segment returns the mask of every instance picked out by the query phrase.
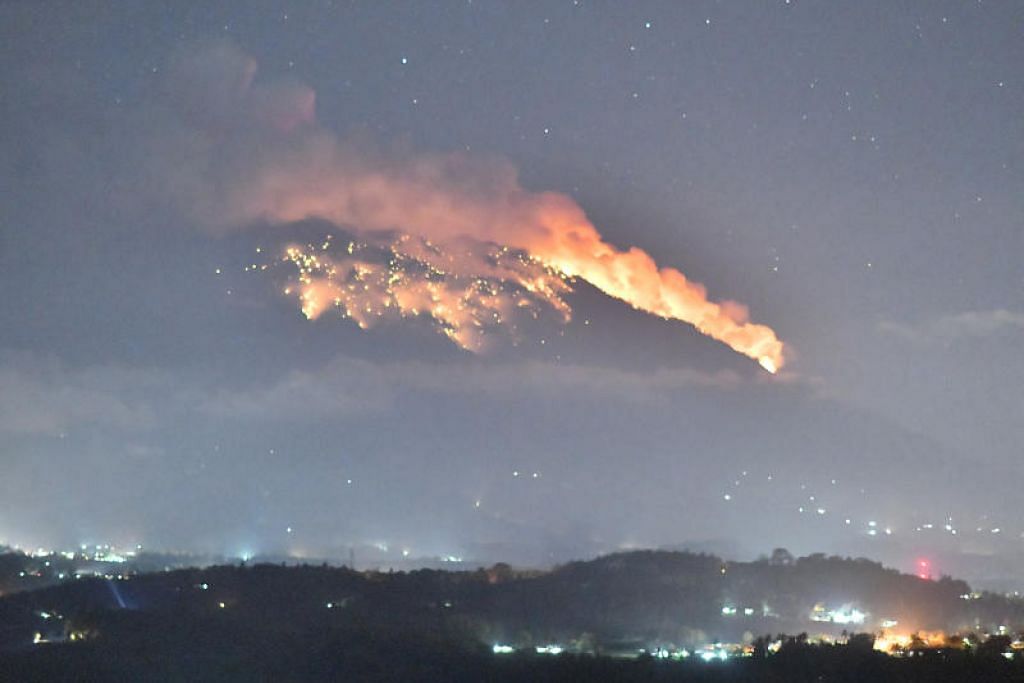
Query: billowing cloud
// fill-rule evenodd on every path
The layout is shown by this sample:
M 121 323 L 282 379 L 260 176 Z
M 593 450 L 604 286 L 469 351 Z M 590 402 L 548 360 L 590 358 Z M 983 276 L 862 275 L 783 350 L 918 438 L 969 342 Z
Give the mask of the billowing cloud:
M 605 241 L 578 204 L 559 192 L 534 192 L 520 186 L 515 168 L 505 161 L 462 154 L 402 153 L 342 139 L 314 122 L 315 93 L 300 84 L 258 84 L 253 60 L 227 46 L 193 52 L 175 62 L 161 105 L 146 115 L 151 130 L 141 162 L 146 187 L 157 192 L 156 201 L 171 200 L 211 230 L 224 232 L 266 223 L 289 225 L 314 217 L 355 232 L 368 246 L 387 250 L 390 268 L 377 271 L 361 260 L 311 245 L 290 245 L 289 258 L 299 269 L 293 292 L 311 319 L 334 307 L 366 326 L 385 314 L 427 316 L 458 345 L 476 350 L 490 325 L 500 326 L 518 308 L 552 307 L 568 313 L 561 295 L 576 277 L 644 312 L 689 324 L 774 372 L 784 364 L 784 346 L 770 327 L 750 322 L 742 303 L 709 300 L 705 288 L 675 269 L 659 266 L 650 255 L 635 247 L 623 250 Z

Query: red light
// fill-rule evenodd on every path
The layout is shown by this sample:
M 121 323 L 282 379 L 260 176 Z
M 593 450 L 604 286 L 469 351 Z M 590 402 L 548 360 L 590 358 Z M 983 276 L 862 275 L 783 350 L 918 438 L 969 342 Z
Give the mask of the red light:
M 923 580 L 931 580 L 932 576 L 930 562 L 926 559 L 918 559 L 917 564 L 918 569 L 917 576 Z

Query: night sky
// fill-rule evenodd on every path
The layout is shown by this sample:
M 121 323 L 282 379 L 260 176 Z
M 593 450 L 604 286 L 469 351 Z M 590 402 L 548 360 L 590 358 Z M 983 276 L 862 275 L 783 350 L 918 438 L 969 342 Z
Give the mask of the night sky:
M 746 559 L 783 545 L 792 551 L 866 555 L 910 571 L 918 557 L 966 578 L 1024 582 L 1024 508 L 1020 504 L 1024 426 L 1024 5 L 1013 2 L 470 2 L 3 3 L 0 17 L 0 541 L 32 547 L 106 542 L 191 551 L 345 557 L 352 546 L 369 559 L 453 557 L 541 565 L 634 547 L 689 547 Z M 431 196 L 394 190 L 411 173 L 446 202 L 443 217 L 470 211 L 475 239 L 535 254 L 526 211 L 503 202 L 511 185 L 529 208 L 546 196 L 581 210 L 609 244 L 637 248 L 705 286 L 711 301 L 738 300 L 785 343 L 786 366 L 775 375 L 688 324 L 637 310 L 578 276 L 560 296 L 572 309 L 569 322 L 549 301 L 534 301 L 488 333 L 485 350 L 466 350 L 429 315 L 383 315 L 364 328 L 334 309 L 308 321 L 295 297 L 296 267 L 282 256 L 290 243 L 372 252 L 387 217 L 425 215 L 413 241 L 450 230 Z M 390 189 L 348 212 L 307 207 L 381 177 Z

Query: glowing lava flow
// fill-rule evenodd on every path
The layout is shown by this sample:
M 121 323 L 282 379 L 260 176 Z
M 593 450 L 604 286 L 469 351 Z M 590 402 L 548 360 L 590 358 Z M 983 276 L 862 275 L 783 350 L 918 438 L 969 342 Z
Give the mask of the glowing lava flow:
M 425 317 L 430 319 L 438 330 L 462 348 L 476 352 L 485 349 L 488 331 L 507 326 L 515 332 L 514 311 L 525 311 L 536 318 L 541 307 L 553 309 L 567 322 L 572 312 L 562 297 L 570 287 L 560 274 L 522 253 L 503 248 L 464 244 L 463 259 L 430 243 L 405 236 L 387 243 L 373 244 L 368 241 L 350 241 L 344 249 L 335 248 L 329 235 L 321 244 L 289 245 L 283 259 L 296 267 L 298 281 L 285 288 L 285 295 L 297 295 L 304 315 L 314 320 L 333 307 L 365 329 L 388 317 Z

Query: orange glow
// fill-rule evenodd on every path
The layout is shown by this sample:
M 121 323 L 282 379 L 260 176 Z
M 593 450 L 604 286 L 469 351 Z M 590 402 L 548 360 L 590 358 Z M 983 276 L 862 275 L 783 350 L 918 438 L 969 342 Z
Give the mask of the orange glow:
M 476 352 L 486 349 L 488 331 L 503 326 L 514 326 L 513 313 L 524 310 L 536 316 L 540 306 L 552 309 L 567 320 L 571 312 L 562 297 L 570 287 L 559 274 L 522 254 L 506 249 L 486 249 L 480 244 L 458 256 L 431 245 L 428 251 L 415 240 L 403 237 L 389 244 L 349 243 L 345 249 L 334 249 L 330 237 L 319 245 L 292 245 L 287 248 L 284 260 L 293 264 L 298 272 L 296 285 L 285 288 L 285 294 L 296 293 L 303 313 L 309 319 L 316 319 L 332 307 L 365 329 L 387 318 L 423 317 L 431 320 L 437 329 L 462 348 Z
M 949 640 L 943 631 L 919 631 L 912 634 L 906 633 L 893 633 L 884 631 L 876 637 L 873 649 L 888 653 L 909 649 L 917 643 L 919 647 L 930 648 L 928 649 L 949 647 Z
M 245 213 L 289 223 L 316 216 L 342 226 L 357 226 L 363 236 L 398 230 L 403 248 L 418 246 L 417 259 L 425 253 L 457 256 L 441 273 L 470 278 L 481 266 L 480 254 L 467 249 L 466 242 L 519 251 L 554 272 L 554 279 L 578 278 L 644 312 L 690 324 L 702 333 L 757 361 L 762 368 L 773 374 L 784 366 L 784 346 L 770 326 L 749 322 L 747 307 L 733 301 L 711 301 L 704 287 L 673 268 L 659 267 L 650 255 L 635 247 L 623 251 L 607 243 L 575 202 L 561 193 L 530 193 L 519 186 L 513 171 L 504 166 L 482 165 L 459 155 L 444 157 L 423 157 L 369 171 L 361 164 L 356 170 L 339 160 L 335 168 L 269 173 L 258 185 L 259 191 L 244 197 Z M 545 277 L 535 279 L 535 287 L 545 288 Z M 313 304 L 314 314 L 323 310 Z
M 562 193 L 529 191 L 520 185 L 515 169 L 509 163 L 461 154 L 403 154 L 382 152 L 362 144 L 344 142 L 315 123 L 315 94 L 306 87 L 252 88 L 255 63 L 241 55 L 220 55 L 230 69 L 239 70 L 239 116 L 249 111 L 254 130 L 266 132 L 266 144 L 244 146 L 245 173 L 213 183 L 219 192 L 210 200 L 189 203 L 213 227 L 224 231 L 266 221 L 287 225 L 310 218 L 325 220 L 365 237 L 384 234 L 397 235 L 402 248 L 414 250 L 411 257 L 429 263 L 440 254 L 449 258 L 441 273 L 463 281 L 456 283 L 444 277 L 440 286 L 400 286 L 405 297 L 390 297 L 401 307 L 429 312 L 447 334 L 456 336 L 471 321 L 462 314 L 483 300 L 471 295 L 468 303 L 448 289 L 464 293 L 472 276 L 482 276 L 493 282 L 511 282 L 531 294 L 559 302 L 565 283 L 550 285 L 551 281 L 578 278 L 646 313 L 686 323 L 755 361 L 770 374 L 779 371 L 785 363 L 784 346 L 770 326 L 749 322 L 746 307 L 730 300 L 709 300 L 705 287 L 671 267 L 660 267 L 648 253 L 636 247 L 621 249 L 606 241 L 576 202 Z M 317 317 L 335 298 L 356 319 L 376 312 L 375 303 L 359 314 L 337 287 L 347 288 L 335 276 L 330 287 L 304 282 L 302 308 L 308 317 Z M 535 277 L 505 278 L 492 270 L 480 246 L 524 252 L 526 260 L 551 271 Z M 553 285 L 556 296 L 544 291 Z M 464 338 L 456 341 L 472 349 Z
M 689 323 L 702 333 L 757 361 L 767 371 L 773 374 L 784 364 L 783 345 L 770 327 L 748 322 L 747 307 L 732 301 L 714 302 L 708 299 L 704 286 L 687 279 L 684 274 L 674 268 L 660 268 L 649 254 L 635 247 L 623 252 L 606 243 L 578 206 L 568 198 L 560 195 L 553 201 L 549 194 L 543 203 L 539 223 L 546 228 L 537 239 L 524 239 L 522 246 L 531 254 L 571 277 L 580 277 L 608 295 L 622 300 L 640 310 L 665 318 Z

